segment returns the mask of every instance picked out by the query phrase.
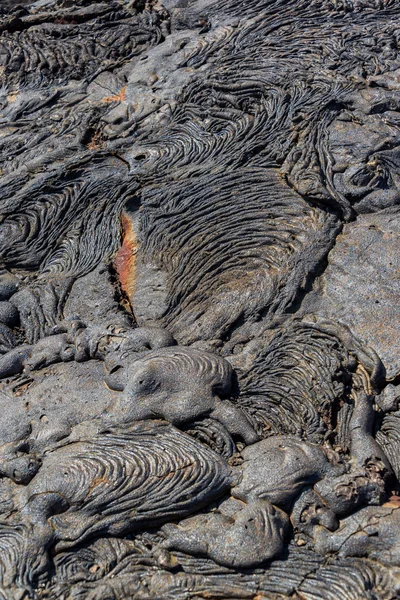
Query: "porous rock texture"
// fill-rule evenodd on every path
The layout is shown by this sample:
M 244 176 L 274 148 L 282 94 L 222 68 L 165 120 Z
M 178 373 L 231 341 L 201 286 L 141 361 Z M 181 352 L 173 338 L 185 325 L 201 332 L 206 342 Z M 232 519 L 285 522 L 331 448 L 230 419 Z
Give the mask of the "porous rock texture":
M 390 600 L 400 597 L 400 351 L 399 340 L 400 248 L 400 5 L 395 0 L 5 0 L 0 7 L 0 600 L 198 600 L 202 598 L 247 600 Z

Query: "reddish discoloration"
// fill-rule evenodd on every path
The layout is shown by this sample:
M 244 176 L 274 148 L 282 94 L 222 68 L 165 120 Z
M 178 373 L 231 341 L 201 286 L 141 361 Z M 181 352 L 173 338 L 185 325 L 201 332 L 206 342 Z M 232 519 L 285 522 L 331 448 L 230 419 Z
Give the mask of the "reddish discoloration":
M 102 99 L 101 102 L 106 103 L 117 102 L 121 102 L 125 100 L 126 98 L 126 86 L 124 86 L 120 91 L 119 93 L 113 96 L 109 96 Z
M 398 496 L 392 495 L 389 499 L 385 504 L 382 505 L 385 507 L 389 507 L 399 509 L 400 507 L 400 497 Z
M 122 244 L 115 257 L 114 264 L 120 282 L 121 288 L 130 299 L 132 298 L 134 290 L 136 275 L 136 256 L 138 248 L 138 244 L 132 221 L 125 213 L 121 216 L 122 238 Z
M 94 134 L 90 141 L 87 145 L 86 147 L 91 150 L 99 150 L 105 148 L 106 146 L 105 142 L 101 139 L 101 135 L 99 133 L 95 133 L 97 134 Z

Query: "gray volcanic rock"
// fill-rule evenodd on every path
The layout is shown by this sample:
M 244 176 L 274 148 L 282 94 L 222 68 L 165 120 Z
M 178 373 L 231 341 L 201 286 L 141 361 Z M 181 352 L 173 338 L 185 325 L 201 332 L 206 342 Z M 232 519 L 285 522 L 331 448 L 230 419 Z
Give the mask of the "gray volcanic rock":
M 385 367 L 387 380 L 391 380 L 400 376 L 400 212 L 384 211 L 373 214 L 359 216 L 356 222 L 345 225 L 328 257 L 328 265 L 324 273 L 315 284 L 316 293 L 310 295 L 304 303 L 305 309 L 324 317 L 339 321 L 349 326 L 355 335 L 369 345 L 377 352 Z
M 400 4 L 394 0 L 4 0 L 0 10 L 0 600 L 183 600 L 194 599 L 281 600 L 387 600 L 399 597 L 400 417 L 400 218 Z

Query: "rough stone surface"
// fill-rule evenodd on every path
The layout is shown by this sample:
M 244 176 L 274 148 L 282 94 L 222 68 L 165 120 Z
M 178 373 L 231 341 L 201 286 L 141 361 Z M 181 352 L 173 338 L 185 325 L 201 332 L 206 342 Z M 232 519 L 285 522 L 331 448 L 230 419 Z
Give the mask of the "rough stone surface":
M 393 600 L 400 595 L 400 406 L 399 286 L 400 182 L 400 6 L 395 0 L 5 0 L 0 11 L 0 600 L 286 600 Z
M 320 316 L 340 321 L 348 326 L 362 340 L 369 343 L 378 354 L 384 365 L 387 379 L 391 380 L 397 378 L 400 373 L 400 213 L 382 213 L 359 216 L 355 223 L 347 224 L 337 239 L 335 246 L 328 256 L 328 265 L 323 276 L 315 282 L 316 294 L 310 294 L 305 303 L 307 310 L 313 310 Z

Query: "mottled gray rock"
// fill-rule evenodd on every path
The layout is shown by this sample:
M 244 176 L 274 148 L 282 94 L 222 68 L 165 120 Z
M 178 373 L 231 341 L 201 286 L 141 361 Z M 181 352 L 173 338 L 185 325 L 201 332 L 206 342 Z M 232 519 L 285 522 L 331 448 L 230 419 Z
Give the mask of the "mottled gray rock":
M 393 0 L 158 0 L 4 0 L 0 8 L 0 597 L 5 600 L 116 600 L 259 599 L 388 600 L 399 596 L 398 510 L 400 491 L 399 243 L 400 165 L 399 2 Z
M 387 379 L 392 379 L 400 375 L 400 212 L 384 212 L 367 215 L 360 215 L 356 222 L 345 225 L 328 257 L 328 265 L 324 273 L 315 284 L 315 291 L 304 303 L 306 309 L 310 309 L 320 315 L 331 319 L 340 321 L 350 327 L 354 334 L 375 350 L 385 366 Z
M 102 264 L 91 272 L 74 283 L 65 305 L 64 314 L 67 319 L 80 318 L 86 325 L 107 326 L 111 323 L 128 326 L 131 321 L 128 314 L 124 312 L 118 301 L 122 298 L 111 281 L 112 276 L 106 264 Z

